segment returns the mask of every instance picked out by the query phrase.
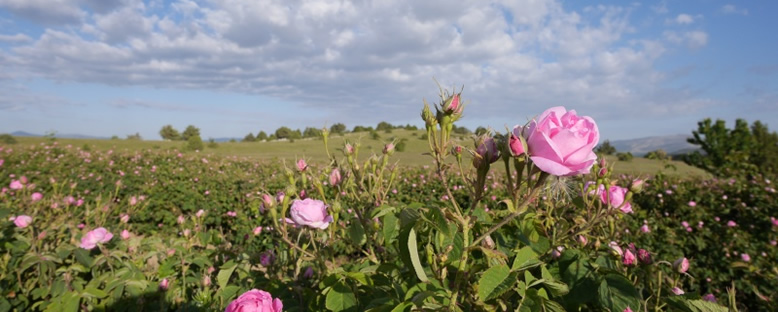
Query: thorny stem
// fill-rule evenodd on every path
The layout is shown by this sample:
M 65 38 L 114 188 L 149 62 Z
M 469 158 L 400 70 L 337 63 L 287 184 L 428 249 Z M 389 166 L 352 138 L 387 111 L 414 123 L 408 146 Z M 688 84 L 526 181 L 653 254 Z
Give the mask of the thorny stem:
M 484 233 L 473 242 L 472 245 L 476 245 L 492 233 L 498 229 L 511 221 L 520 215 L 524 212 L 524 208 L 528 206 L 533 199 L 535 198 L 542 188 L 540 187 L 545 181 L 548 174 L 542 172 L 533 189 L 529 195 L 521 204 L 515 211 L 498 223 L 493 226 Z

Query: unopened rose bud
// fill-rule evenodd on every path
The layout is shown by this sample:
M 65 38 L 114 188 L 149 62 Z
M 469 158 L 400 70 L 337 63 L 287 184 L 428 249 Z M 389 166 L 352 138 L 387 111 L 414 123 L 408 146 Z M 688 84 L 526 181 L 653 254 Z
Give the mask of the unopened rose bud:
M 455 112 L 459 110 L 460 104 L 460 94 L 454 94 L 445 101 L 442 107 L 444 113 L 449 114 L 455 113 Z
M 309 167 L 304 159 L 299 159 L 296 164 L 298 171 L 303 172 Z
M 631 192 L 636 193 L 640 193 L 642 190 L 645 182 L 644 181 L 640 179 L 636 179 L 631 183 L 629 188 Z
M 598 177 L 602 177 L 601 178 L 606 176 L 608 171 L 607 168 L 600 168 L 599 172 L 598 173 Z
M 183 215 L 179 215 L 177 219 L 177 223 L 179 224 L 183 224 L 185 221 L 185 217 Z
M 636 262 L 636 258 L 635 256 L 630 249 L 628 249 L 624 252 L 623 256 L 622 261 L 624 265 L 629 267 L 634 266 Z
M 491 236 L 487 235 L 481 242 L 483 246 L 490 249 L 494 249 L 495 245 L 495 244 Z
M 263 204 L 266 209 L 270 209 L 274 207 L 276 203 L 274 198 L 271 196 L 267 194 L 263 194 L 262 197 Z
M 684 273 L 688 270 L 690 265 L 688 259 L 684 257 L 677 259 L 673 264 L 673 268 L 679 273 Z
M 342 180 L 342 176 L 339 169 L 337 168 L 333 168 L 333 169 L 329 176 L 329 181 L 331 186 L 336 186 L 340 184 Z
M 621 256 L 623 255 L 623 251 L 621 247 L 619 246 L 617 242 L 613 241 L 609 243 L 608 246 L 616 255 Z
M 344 147 L 344 152 L 347 156 L 352 155 L 355 153 L 355 149 L 353 145 L 349 143 L 346 143 Z
M 676 295 L 682 295 L 686 293 L 681 289 L 678 287 L 674 287 L 673 289 L 672 287 L 672 292 Z
M 159 287 L 159 289 L 162 291 L 166 291 L 169 287 L 169 282 L 167 278 L 165 278 L 160 282 Z
M 646 250 L 641 248 L 638 251 L 637 257 L 640 263 L 646 265 L 648 265 L 652 263 L 652 259 L 650 253 Z
M 423 109 L 421 113 L 421 117 L 425 122 L 425 126 L 428 130 L 435 126 L 437 122 L 437 121 L 425 99 Z
M 526 143 L 522 135 L 522 127 L 517 125 L 514 128 L 509 138 L 509 149 L 511 156 L 516 157 L 523 155 L 527 151 Z
M 551 255 L 553 259 L 557 259 L 561 257 L 562 252 L 564 251 L 564 247 L 562 246 L 558 246 L 558 247 L 552 250 Z
M 383 149 L 383 154 L 388 155 L 394 154 L 393 153 L 395 149 L 395 145 L 393 143 L 389 143 L 385 145 Z
M 308 266 L 303 274 L 303 276 L 305 279 L 309 279 L 313 277 L 314 273 L 314 272 L 313 268 L 309 266 L 309 268 Z
M 200 218 L 201 217 L 205 214 L 205 211 L 202 209 L 198 210 L 196 213 L 196 217 Z
M 586 246 L 588 241 L 586 237 L 582 235 L 578 235 L 576 239 L 579 244 L 583 247 L 584 246 Z
M 207 287 L 211 285 L 211 279 L 209 275 L 205 275 L 202 283 L 204 287 Z

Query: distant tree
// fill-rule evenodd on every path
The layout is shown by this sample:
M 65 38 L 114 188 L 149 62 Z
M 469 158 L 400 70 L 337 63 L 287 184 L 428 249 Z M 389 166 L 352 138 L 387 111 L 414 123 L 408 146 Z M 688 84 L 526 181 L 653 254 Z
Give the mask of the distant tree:
M 728 129 L 724 120 L 718 120 L 714 123 L 708 118 L 698 123 L 698 129 L 693 132 L 693 137 L 687 140 L 690 144 L 699 145 L 704 154 L 699 151 L 695 151 L 685 156 L 684 161 L 691 165 L 699 167 L 716 175 L 731 174 L 733 170 L 748 173 L 757 173 L 770 174 L 778 171 L 778 134 L 769 132 L 768 127 L 759 121 L 754 122 L 750 129 L 747 121 L 737 118 L 734 129 Z
M 596 153 L 598 153 L 606 155 L 612 155 L 617 152 L 616 148 L 610 144 L 609 140 L 606 140 L 598 146 L 595 150 Z
M 181 136 L 178 130 L 174 129 L 172 125 L 169 124 L 162 127 L 159 133 L 163 140 L 180 140 Z
M 485 128 L 480 126 L 478 127 L 477 127 L 475 131 L 475 135 L 479 136 L 487 133 L 489 131 Z
M 196 136 L 192 136 L 188 137 L 186 145 L 186 150 L 193 151 L 199 150 L 203 150 L 204 149 L 204 145 L 199 135 L 194 135 Z
M 288 139 L 292 138 L 293 134 L 293 130 L 285 126 L 282 126 L 275 131 L 275 135 L 276 139 Z
M 668 156 L 667 152 L 662 149 L 652 151 L 648 152 L 645 156 L 645 158 L 655 160 L 669 160 L 669 156 Z
M 127 135 L 126 139 L 129 140 L 142 140 L 142 138 L 140 134 L 138 133 L 134 134 Z
M 231 143 L 236 143 L 236 140 L 233 138 L 232 138 L 228 141 Z
M 367 127 L 359 125 L 353 128 L 352 132 L 365 132 L 374 130 L 371 128 L 373 127 Z
M 400 141 L 395 144 L 395 149 L 397 152 L 401 152 L 405 151 L 407 143 L 407 138 L 402 138 Z
M 378 123 L 375 129 L 378 131 L 382 131 L 391 130 L 394 128 L 390 123 L 383 121 L 382 121 Z
M 321 136 L 321 130 L 317 128 L 310 127 L 306 127 L 302 135 L 302 137 L 307 138 L 317 138 Z
M 181 135 L 181 139 L 187 141 L 192 137 L 195 136 L 200 137 L 200 129 L 192 125 L 189 125 L 184 131 Z M 201 138 L 200 141 L 202 142 Z
M 274 134 L 272 134 L 268 136 L 268 141 L 272 141 L 277 140 L 277 136 Z
M 345 133 L 346 129 L 347 129 L 345 125 L 341 123 L 335 123 L 337 124 L 333 124 L 330 128 L 330 133 L 335 134 L 341 134 Z
M 407 124 L 405 127 L 405 130 L 414 130 L 412 131 L 418 130 L 418 127 L 414 125 Z
M 616 155 L 618 159 L 618 160 L 623 161 L 629 162 L 632 161 L 633 157 L 633 155 L 629 152 L 625 152 L 627 153 L 617 153 Z
M 17 141 L 12 135 L 8 134 L 0 134 L 0 143 L 9 144 L 16 144 L 17 142 Z
M 119 137 L 117 135 L 113 135 L 111 138 L 111 140 L 119 140 Z
M 260 131 L 257 135 L 256 137 L 257 141 L 266 141 L 268 139 L 268 135 L 263 131 Z
M 215 142 L 216 141 L 212 138 L 209 138 L 207 146 L 209 148 L 218 148 L 219 146 L 219 144 Z
M 454 125 L 452 129 L 452 132 L 457 134 L 466 135 L 471 133 L 471 131 L 467 128 L 463 126 L 462 127 L 458 127 Z
M 242 142 L 255 142 L 256 140 L 253 134 L 252 133 L 249 133 L 243 138 Z

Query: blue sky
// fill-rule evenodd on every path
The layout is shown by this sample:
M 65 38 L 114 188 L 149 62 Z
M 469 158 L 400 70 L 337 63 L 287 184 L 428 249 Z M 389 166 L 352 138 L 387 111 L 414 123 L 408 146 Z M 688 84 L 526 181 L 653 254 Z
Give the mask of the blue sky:
M 723 1 L 703 0 L 646 2 L 529 0 L 523 1 L 470 1 L 457 5 L 449 1 L 211 0 L 140 1 L 124 0 L 0 0 L 0 133 L 16 131 L 74 133 L 108 137 L 139 133 L 146 139 L 159 139 L 158 130 L 168 123 L 181 130 L 190 124 L 200 127 L 203 137 L 240 137 L 263 130 L 269 133 L 281 126 L 300 128 L 345 123 L 349 128 L 386 121 L 395 124 L 422 124 L 419 115 L 423 99 L 438 100 L 433 76 L 445 86 L 465 86 L 463 97 L 469 102 L 461 124 L 472 129 L 480 125 L 502 130 L 524 122 L 551 106 L 561 105 L 596 119 L 603 139 L 617 140 L 658 135 L 690 134 L 702 118 L 761 120 L 776 130 L 778 119 L 778 22 L 774 17 L 778 1 Z

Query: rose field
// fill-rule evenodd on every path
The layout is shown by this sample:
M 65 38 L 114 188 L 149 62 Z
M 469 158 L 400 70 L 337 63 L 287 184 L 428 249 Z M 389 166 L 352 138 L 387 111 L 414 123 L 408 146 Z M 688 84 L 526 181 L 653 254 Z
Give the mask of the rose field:
M 321 141 L 255 144 L 287 144 L 292 158 L 259 158 L 239 153 L 183 150 L 183 146 L 167 144 L 131 148 L 106 140 L 100 148 L 89 141 L 41 139 L 0 146 L 0 311 L 540 311 L 773 311 L 778 295 L 778 205 L 775 192 L 775 164 L 738 151 L 757 150 L 758 139 L 742 147 L 707 146 L 687 159 L 696 167 L 668 160 L 657 167 L 665 170 L 638 168 L 595 153 L 601 137 L 595 117 L 563 107 L 551 107 L 526 124 L 469 138 L 452 135 L 452 127 L 466 110 L 460 94 L 441 89 L 439 102 L 420 111 L 426 127 L 412 141 L 421 151 L 398 151 L 388 134 L 385 141 L 336 136 L 323 131 Z M 701 121 L 699 141 L 710 144 L 711 134 Z M 304 143 L 317 146 L 317 151 L 294 149 Z

